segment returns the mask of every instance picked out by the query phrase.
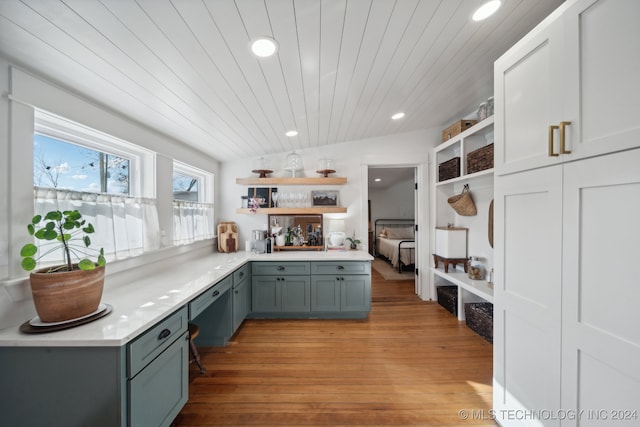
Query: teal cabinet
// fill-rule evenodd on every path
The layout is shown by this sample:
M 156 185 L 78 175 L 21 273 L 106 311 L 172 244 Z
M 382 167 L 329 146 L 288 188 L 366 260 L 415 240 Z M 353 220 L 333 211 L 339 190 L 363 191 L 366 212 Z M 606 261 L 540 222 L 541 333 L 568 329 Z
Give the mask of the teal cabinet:
M 252 278 L 252 312 L 256 313 L 303 312 L 310 312 L 310 276 L 253 276 Z
M 129 398 L 129 426 L 152 426 L 169 427 L 188 399 L 188 368 L 189 362 L 188 333 L 185 332 L 164 351 L 133 378 L 129 382 L 128 386 Z
M 310 312 L 310 276 L 284 276 L 280 278 L 281 295 L 282 301 L 282 312 Z
M 360 275 L 355 275 L 351 276 L 342 276 L 340 281 L 341 285 L 341 296 L 340 300 L 342 312 L 369 312 L 371 309 L 371 281 L 370 276 Z
M 340 262 L 334 261 L 288 262 L 282 263 L 265 261 L 253 262 L 252 293 L 252 317 L 315 317 L 338 318 L 359 318 L 366 317 L 371 308 L 371 294 L 370 261 L 352 261 Z M 304 276 L 301 272 L 308 272 Z
M 333 312 L 340 311 L 340 293 L 340 282 L 335 276 L 311 276 L 311 312 Z
M 312 281 L 313 287 L 312 311 L 338 311 L 342 313 L 368 313 L 371 308 L 371 293 L 370 262 L 363 261 L 327 262 L 311 262 Z
M 251 310 L 251 276 L 250 263 L 233 272 L 233 291 L 232 295 L 233 305 L 233 333 L 235 333 Z
M 233 327 L 233 305 L 231 288 L 232 288 L 233 279 L 232 274 L 221 280 L 194 299 L 189 305 L 190 313 L 190 319 L 199 326 L 200 333 L 194 341 L 198 346 L 224 346 L 234 332 Z
M 252 312 L 260 314 L 289 313 L 310 313 L 310 262 L 278 262 L 260 261 L 252 263 Z

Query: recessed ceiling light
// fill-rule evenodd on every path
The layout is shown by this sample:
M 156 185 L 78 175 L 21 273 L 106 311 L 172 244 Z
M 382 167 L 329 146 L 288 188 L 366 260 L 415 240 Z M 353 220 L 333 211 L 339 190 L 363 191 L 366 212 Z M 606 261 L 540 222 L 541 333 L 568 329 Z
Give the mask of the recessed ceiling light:
M 405 115 L 405 113 L 403 112 L 398 112 L 391 116 L 391 119 L 396 120 L 398 120 L 404 117 Z
M 263 37 L 253 40 L 251 44 L 251 49 L 254 54 L 259 57 L 268 57 L 276 53 L 278 46 L 275 40 L 267 37 Z
M 381 182 L 381 178 L 375 178 L 374 181 L 377 182 Z
M 293 137 L 298 135 L 298 132 L 295 130 L 290 130 L 285 133 L 285 135 L 289 137 Z
M 481 21 L 487 18 L 496 12 L 500 8 L 501 4 L 501 0 L 490 0 L 481 5 L 474 13 L 472 16 L 472 21 Z

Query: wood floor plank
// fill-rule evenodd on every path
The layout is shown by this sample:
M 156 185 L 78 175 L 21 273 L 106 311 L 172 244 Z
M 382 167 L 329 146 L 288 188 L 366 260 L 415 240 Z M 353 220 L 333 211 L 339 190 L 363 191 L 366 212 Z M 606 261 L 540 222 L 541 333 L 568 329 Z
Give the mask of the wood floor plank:
M 372 310 L 367 320 L 247 320 L 226 347 L 199 348 L 207 373 L 202 375 L 192 366 L 188 402 L 174 422 L 174 427 L 219 426 L 371 426 L 496 426 L 489 414 L 492 404 L 492 347 L 435 302 L 423 302 L 414 294 L 412 281 L 386 281 L 376 272 L 372 270 Z M 462 410 L 472 415 L 466 419 L 460 415 Z

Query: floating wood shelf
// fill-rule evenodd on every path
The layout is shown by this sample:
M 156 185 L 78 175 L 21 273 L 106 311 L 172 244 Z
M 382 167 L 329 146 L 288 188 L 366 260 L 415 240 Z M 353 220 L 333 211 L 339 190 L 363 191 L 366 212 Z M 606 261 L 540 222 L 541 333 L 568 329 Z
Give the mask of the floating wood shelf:
M 251 185 L 327 185 L 341 185 L 347 182 L 347 177 L 282 177 L 260 178 L 254 177 L 252 178 L 236 178 L 236 184 Z
M 259 208 L 255 213 L 251 212 L 249 208 L 239 208 L 235 211 L 239 214 L 308 214 L 331 213 L 347 213 L 347 207 L 305 207 L 307 208 L 299 207 L 292 207 L 290 208 Z

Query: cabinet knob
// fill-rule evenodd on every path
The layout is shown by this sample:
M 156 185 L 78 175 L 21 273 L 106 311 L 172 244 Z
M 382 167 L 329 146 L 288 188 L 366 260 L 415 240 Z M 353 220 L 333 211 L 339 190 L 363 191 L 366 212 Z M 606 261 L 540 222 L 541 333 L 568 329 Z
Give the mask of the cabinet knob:
M 340 270 L 344 270 L 344 266 L 340 265 L 336 267 L 338 268 L 336 269 Z
M 285 267 L 281 265 L 277 267 L 278 272 L 279 271 L 281 271 L 285 270 Z
M 240 272 L 239 275 L 240 278 L 244 277 L 244 272 Z
M 219 295 L 221 293 L 217 290 L 215 290 L 212 295 L 214 297 Z
M 158 340 L 161 340 L 166 338 L 170 336 L 171 335 L 171 331 L 168 329 L 163 329 L 158 336 Z

